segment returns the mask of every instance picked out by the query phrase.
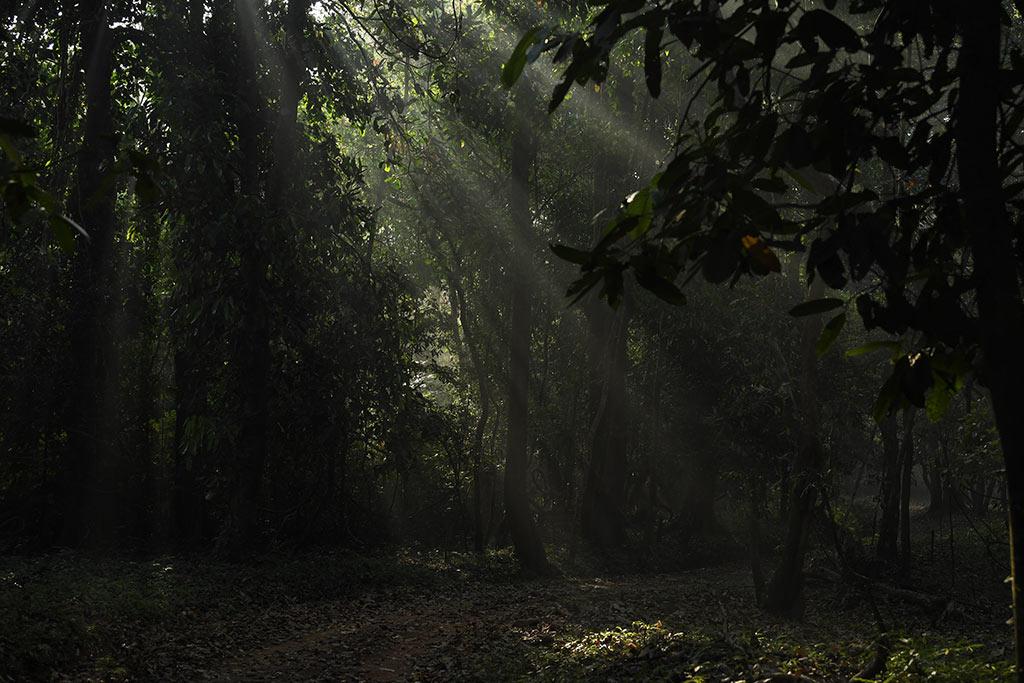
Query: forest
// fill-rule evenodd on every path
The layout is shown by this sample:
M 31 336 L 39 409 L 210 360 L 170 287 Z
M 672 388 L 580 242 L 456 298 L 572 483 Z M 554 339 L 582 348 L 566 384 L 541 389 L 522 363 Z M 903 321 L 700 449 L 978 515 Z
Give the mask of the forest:
M 1011 0 L 2 0 L 0 21 L 0 681 L 363 681 L 1024 682 L 1024 190 L 1024 1 Z

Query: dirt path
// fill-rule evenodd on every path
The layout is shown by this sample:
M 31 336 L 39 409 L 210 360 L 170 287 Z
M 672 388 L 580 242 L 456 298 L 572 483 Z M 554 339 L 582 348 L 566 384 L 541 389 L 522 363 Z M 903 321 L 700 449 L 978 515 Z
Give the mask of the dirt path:
M 278 680 L 337 680 L 374 682 L 441 679 L 445 671 L 455 671 L 459 654 L 466 651 L 477 651 L 498 632 L 509 630 L 508 617 L 520 611 L 537 609 L 536 599 L 518 604 L 502 588 L 473 586 L 464 591 L 440 595 L 427 594 L 364 598 L 350 603 L 325 604 L 320 606 L 324 622 L 307 631 L 296 633 L 268 633 L 267 643 L 257 648 L 239 652 L 211 670 L 212 678 L 247 681 Z M 274 616 L 273 622 L 284 624 L 291 616 L 286 612 Z
M 222 680 L 257 681 L 284 680 L 364 681 L 451 680 L 472 678 L 473 662 L 496 652 L 496 659 L 527 647 L 551 646 L 557 633 L 580 623 L 629 625 L 631 621 L 669 619 L 675 608 L 691 609 L 698 594 L 703 602 L 725 590 L 728 601 L 743 600 L 748 578 L 742 574 L 714 577 L 714 588 L 697 572 L 683 576 L 664 576 L 609 580 L 553 580 L 517 585 L 474 583 L 453 586 L 442 594 L 420 593 L 371 594 L 348 602 L 335 602 L 277 610 L 245 623 L 236 623 L 227 627 L 248 631 L 260 645 L 241 648 L 203 671 L 206 677 Z M 715 611 L 728 617 L 724 604 L 716 597 Z

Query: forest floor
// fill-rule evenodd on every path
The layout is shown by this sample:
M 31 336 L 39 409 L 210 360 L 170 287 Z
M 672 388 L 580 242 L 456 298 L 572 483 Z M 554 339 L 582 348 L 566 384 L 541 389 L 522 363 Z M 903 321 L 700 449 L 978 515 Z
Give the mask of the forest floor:
M 331 553 L 272 558 L 244 567 L 197 558 L 167 557 L 144 561 L 92 558 L 66 553 L 30 558 L 0 558 L 0 679 L 80 680 L 397 681 L 503 680 L 848 681 L 874 656 L 879 632 L 873 600 L 892 644 L 883 681 L 1009 681 L 1010 629 L 1005 624 L 1008 595 L 978 589 L 980 584 L 997 586 L 995 571 L 960 561 L 961 590 L 940 614 L 883 594 L 847 589 L 828 581 L 808 582 L 802 620 L 770 618 L 755 607 L 749 569 L 738 563 L 663 573 L 562 572 L 554 577 L 530 580 L 519 577 L 509 553 L 417 553 L 405 550 L 371 556 Z M 935 565 L 938 550 L 924 546 Z M 981 552 L 969 556 L 984 564 Z

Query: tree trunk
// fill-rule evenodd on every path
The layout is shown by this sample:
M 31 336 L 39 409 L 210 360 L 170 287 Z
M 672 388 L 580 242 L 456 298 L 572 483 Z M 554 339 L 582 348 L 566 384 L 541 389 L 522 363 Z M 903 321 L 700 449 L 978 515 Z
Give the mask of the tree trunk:
M 207 539 L 208 526 L 205 522 L 203 482 L 203 469 L 210 455 L 204 447 L 207 441 L 202 435 L 189 434 L 190 420 L 192 429 L 196 427 L 196 420 L 205 416 L 207 409 L 206 385 L 203 377 L 204 371 L 198 366 L 199 349 L 189 341 L 194 340 L 193 334 L 185 333 L 183 346 L 175 352 L 174 365 L 175 387 L 175 423 L 173 441 L 173 476 L 171 505 L 172 511 L 172 533 L 178 543 L 189 547 Z
M 154 514 L 158 493 L 155 486 L 156 478 L 152 422 L 158 415 L 159 378 L 157 372 L 159 323 L 154 291 L 159 272 L 144 265 L 159 262 L 159 225 L 155 216 L 140 212 L 135 219 L 145 221 L 145 232 L 143 249 L 133 270 L 132 279 L 137 283 L 130 327 L 134 330 L 139 342 L 135 369 L 135 396 L 131 428 L 131 476 L 134 482 L 127 492 L 129 517 L 132 521 L 131 536 L 137 547 L 145 547 L 152 540 L 156 520 Z
M 626 526 L 629 434 L 628 398 L 626 388 L 628 361 L 627 349 L 630 308 L 627 289 L 618 308 L 613 309 L 595 295 L 589 298 L 584 310 L 588 326 L 591 423 L 589 433 L 590 458 L 581 499 L 580 522 L 582 537 L 593 546 L 604 549 L 622 546 L 627 541 Z M 592 210 L 613 209 L 633 184 L 631 174 L 637 167 L 634 148 L 624 155 L 605 154 L 590 167 Z M 613 116 L 608 121 L 609 135 L 631 113 L 635 113 L 635 104 L 629 79 L 624 79 L 618 88 L 598 93 L 597 97 Z M 602 225 L 594 224 L 591 237 L 596 243 Z
M 89 234 L 89 241 L 78 240 L 72 270 L 72 297 L 70 329 L 72 376 L 66 420 L 68 432 L 68 460 L 64 466 L 61 493 L 63 512 L 62 544 L 79 545 L 91 534 L 90 543 L 104 543 L 113 531 L 111 482 L 100 480 L 116 458 L 115 408 L 111 403 L 111 391 L 117 388 L 117 380 L 109 375 L 112 341 L 108 321 L 112 297 L 107 287 L 111 281 L 115 211 L 115 186 L 107 180 L 113 171 L 115 147 L 112 106 L 113 42 L 105 0 L 86 0 L 80 4 L 79 26 L 82 60 L 85 67 L 85 113 L 75 186 L 71 200 L 71 214 Z
M 649 551 L 653 550 L 657 529 L 657 496 L 658 484 L 656 480 L 655 465 L 656 459 L 660 454 L 662 423 L 662 403 L 661 399 L 663 379 L 662 372 L 662 360 L 664 345 L 664 328 L 667 314 L 663 311 L 659 317 L 658 333 L 656 339 L 657 344 L 650 388 L 648 394 L 651 406 L 646 412 L 650 415 L 648 431 L 648 441 L 644 450 L 645 473 L 647 488 L 644 533 L 644 547 Z
M 942 464 L 934 451 L 929 465 L 922 461 L 922 474 L 929 493 L 929 499 L 928 516 L 939 517 L 945 513 L 947 505 L 951 503 L 947 483 Z
M 236 237 L 239 241 L 239 325 L 234 345 L 235 385 L 240 421 L 227 518 L 218 543 L 220 553 L 236 557 L 252 552 L 257 541 L 260 493 L 267 450 L 267 427 L 269 419 L 269 374 L 271 361 L 267 277 L 269 240 L 265 214 L 261 212 L 259 173 L 261 166 L 260 142 L 262 125 L 263 105 L 258 88 L 257 39 L 259 31 L 251 11 L 241 0 L 235 1 L 236 80 L 236 103 L 232 113 L 238 137 L 239 199 L 237 211 Z
M 456 274 L 452 278 L 458 304 L 459 321 L 477 381 L 478 397 L 480 408 L 473 434 L 471 447 L 472 463 L 473 547 L 476 552 L 484 552 L 484 533 L 482 513 L 482 490 L 481 475 L 486 427 L 490 417 L 490 396 L 488 392 L 486 370 L 483 365 L 482 353 L 475 335 L 474 325 L 467 307 L 467 303 L 460 275 Z
M 913 432 L 915 412 L 909 409 L 904 415 L 904 435 L 900 450 L 900 489 L 899 502 L 900 506 L 899 523 L 899 555 L 901 572 L 906 573 L 909 569 L 911 557 L 910 520 L 910 498 L 913 466 L 914 460 L 914 437 Z
M 627 404 L 625 379 L 627 360 L 628 319 L 625 302 L 615 311 L 596 298 L 590 304 L 587 317 L 591 330 L 591 392 L 594 420 L 592 432 L 591 455 L 582 501 L 581 524 L 583 538 L 600 548 L 620 547 L 626 540 L 625 516 L 627 428 L 626 408 Z
M 765 593 L 765 581 L 761 561 L 762 536 L 761 532 L 760 521 L 766 512 L 765 502 L 767 493 L 765 478 L 758 476 L 752 476 L 748 483 L 749 494 L 748 529 L 750 546 L 749 551 L 749 559 L 754 587 L 754 595 L 756 604 L 763 604 Z
M 529 181 L 530 169 L 536 156 L 536 140 L 531 126 L 524 115 L 515 134 L 511 159 L 510 206 L 513 227 L 512 264 L 510 269 L 511 281 L 511 302 L 509 316 L 509 353 L 507 439 L 505 481 L 505 503 L 511 536 L 516 555 L 524 568 L 532 572 L 543 573 L 549 570 L 544 548 L 534 521 L 528 489 L 528 408 L 532 303 L 530 288 L 529 249 L 532 233 L 532 218 L 529 202 Z
M 717 523 L 715 513 L 715 504 L 717 497 L 721 465 L 721 460 L 712 448 L 706 448 L 695 454 L 694 465 L 690 479 L 687 483 L 685 498 L 683 502 L 684 539 L 698 538 L 704 533 L 715 529 Z
M 817 355 L 815 349 L 818 332 L 817 323 L 812 320 L 803 320 L 800 326 L 800 362 L 798 374 L 799 444 L 792 470 L 792 488 L 786 524 L 786 531 L 781 558 L 765 591 L 763 606 L 768 611 L 781 614 L 797 615 L 801 610 L 800 600 L 803 586 L 803 566 L 808 535 L 818 494 L 819 479 L 825 457 L 819 439 L 820 411 L 816 388 L 817 376 Z M 808 300 L 820 298 L 824 291 L 824 286 L 819 276 L 808 291 Z
M 1011 558 L 1012 595 L 1018 680 L 1024 681 L 1024 592 L 1020 585 L 1018 572 L 1024 569 L 1024 421 L 1020 421 L 1019 392 L 1024 383 L 1024 359 L 1020 354 L 1020 340 L 1024 338 L 1024 308 L 1010 222 L 1005 208 L 997 149 L 997 118 L 1000 96 L 1001 3 L 989 0 L 962 6 L 961 14 L 962 47 L 959 56 L 960 86 L 956 124 L 958 173 L 966 223 L 974 259 L 974 275 L 977 285 L 981 340 L 985 371 L 983 378 L 988 386 L 1004 458 L 1008 498 Z
M 900 451 L 896 416 L 889 416 L 881 423 L 880 428 L 883 448 L 882 481 L 880 497 L 881 507 L 881 517 L 876 548 L 876 557 L 889 561 L 896 560 L 899 524 L 900 478 Z

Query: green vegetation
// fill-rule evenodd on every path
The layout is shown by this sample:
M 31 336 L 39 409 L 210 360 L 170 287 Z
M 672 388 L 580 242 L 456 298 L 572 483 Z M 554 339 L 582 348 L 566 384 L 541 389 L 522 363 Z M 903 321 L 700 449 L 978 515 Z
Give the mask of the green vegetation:
M 1024 680 L 1024 428 L 1017 395 L 1024 384 L 1024 4 L 876 0 L 330 0 L 17 0 L 0 6 L 0 546 L 0 680 L 627 680 L 782 681 Z

